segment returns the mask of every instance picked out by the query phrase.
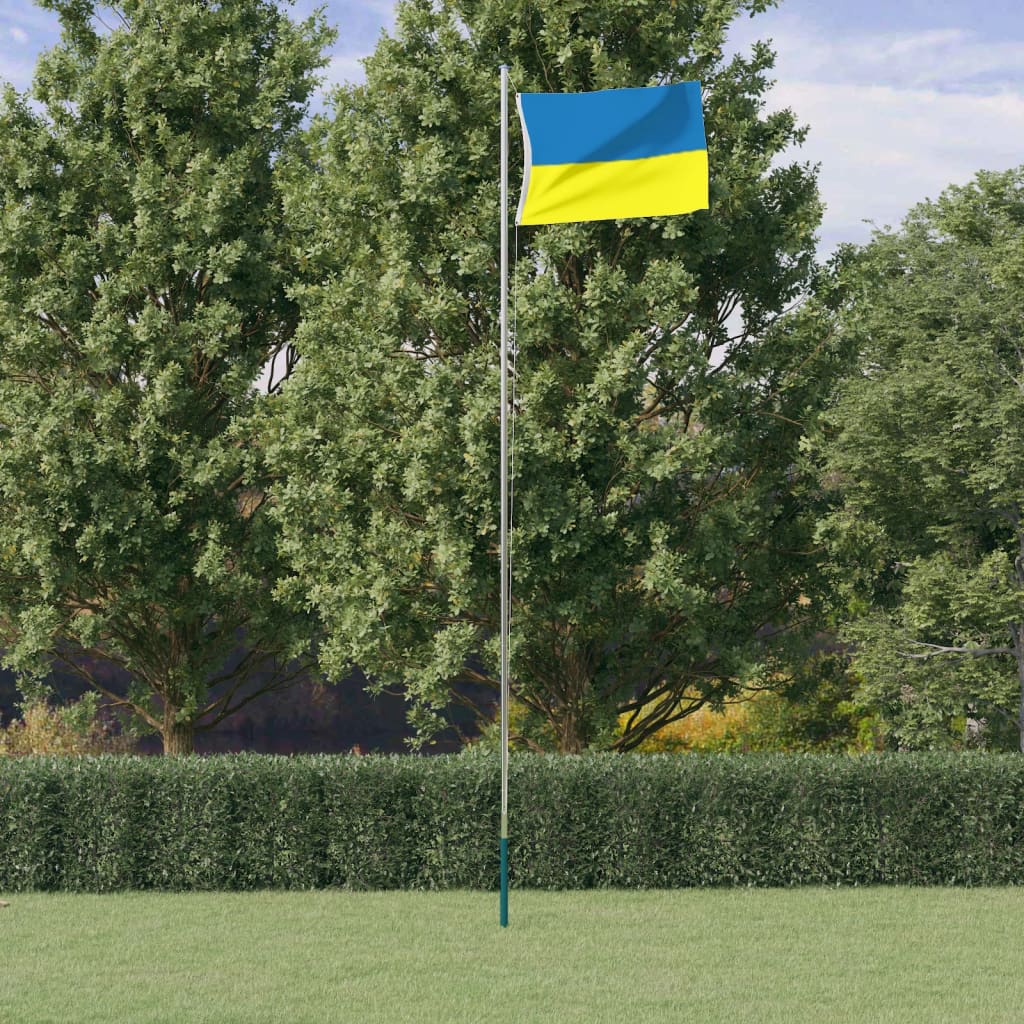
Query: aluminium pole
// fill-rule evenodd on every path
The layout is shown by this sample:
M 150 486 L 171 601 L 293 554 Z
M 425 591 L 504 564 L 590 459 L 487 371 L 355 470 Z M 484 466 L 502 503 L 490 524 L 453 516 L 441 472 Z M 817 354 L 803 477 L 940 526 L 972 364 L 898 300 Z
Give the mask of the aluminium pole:
M 510 591 L 508 537 L 509 533 L 508 484 L 508 414 L 507 391 L 508 349 L 508 237 L 507 214 L 508 170 L 508 65 L 500 67 L 501 87 L 501 177 L 500 196 L 501 218 L 500 279 L 500 574 L 500 608 L 501 766 L 500 847 L 500 927 L 508 926 L 508 755 L 509 733 L 509 609 Z

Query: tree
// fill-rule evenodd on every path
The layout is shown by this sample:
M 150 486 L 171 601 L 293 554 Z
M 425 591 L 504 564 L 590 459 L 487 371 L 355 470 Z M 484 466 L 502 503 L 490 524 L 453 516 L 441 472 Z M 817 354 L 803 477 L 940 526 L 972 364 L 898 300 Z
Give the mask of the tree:
M 992 735 L 1008 722 L 1014 743 L 1024 745 L 1024 415 L 1024 168 L 1002 173 L 980 173 L 970 185 L 950 188 L 937 200 L 914 208 L 898 231 L 879 231 L 847 270 L 847 306 L 839 313 L 838 327 L 859 350 L 859 370 L 842 384 L 830 419 L 832 433 L 822 449 L 827 477 L 842 502 L 822 528 L 833 549 L 847 610 L 846 637 L 856 644 L 855 668 L 865 677 L 865 693 L 893 720 L 897 737 L 906 746 L 946 745 L 967 722 L 975 732 L 984 718 Z
M 272 457 L 285 482 L 274 490 L 285 550 L 297 574 L 280 591 L 323 616 L 328 632 L 320 653 L 329 673 L 360 664 L 379 687 L 405 685 L 421 740 L 429 739 L 461 679 L 496 686 L 498 505 L 498 65 L 508 61 L 514 86 L 524 91 L 578 91 L 699 79 L 703 84 L 711 166 L 711 212 L 682 217 L 555 226 L 516 232 L 512 674 L 516 698 L 554 733 L 563 752 L 600 745 L 629 750 L 657 729 L 770 673 L 809 612 L 798 599 L 815 588 L 809 517 L 797 446 L 830 374 L 830 348 L 811 349 L 812 332 L 788 326 L 781 315 L 809 287 L 819 206 L 813 169 L 797 164 L 774 166 L 781 151 L 804 137 L 791 112 L 762 113 L 772 55 L 766 45 L 725 61 L 721 52 L 731 20 L 766 7 L 761 1 L 683 2 L 411 0 L 398 6 L 396 29 L 366 62 L 366 83 L 335 94 L 333 119 L 314 138 L 321 169 L 312 203 L 304 190 L 293 195 L 294 218 L 307 217 L 303 257 L 323 281 L 301 291 L 300 367 L 278 400 Z M 513 133 L 513 167 L 523 154 Z
M 284 571 L 276 555 L 275 528 L 266 511 L 267 471 L 255 438 L 254 417 L 264 399 L 255 386 L 263 365 L 291 341 L 298 313 L 286 294 L 293 275 L 275 163 L 295 142 L 328 34 L 318 18 L 295 24 L 270 1 L 128 0 L 103 8 L 94 0 L 44 0 L 62 21 L 62 42 L 40 58 L 31 101 L 6 87 L 0 107 L 0 641 L 6 666 L 40 677 L 55 660 L 74 666 L 98 692 L 131 709 L 162 736 L 166 753 L 189 752 L 195 730 L 211 726 L 260 693 L 286 685 L 295 677 L 304 642 L 302 621 L 273 602 L 270 589 Z M 128 696 L 111 692 L 78 654 L 121 665 L 134 679 Z

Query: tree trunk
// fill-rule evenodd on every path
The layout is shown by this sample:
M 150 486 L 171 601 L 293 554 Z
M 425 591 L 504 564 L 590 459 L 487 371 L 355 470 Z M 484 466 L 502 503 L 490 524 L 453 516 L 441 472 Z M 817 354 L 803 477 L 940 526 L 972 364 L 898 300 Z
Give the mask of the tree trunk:
M 164 755 L 185 755 L 194 753 L 194 729 L 192 721 L 176 721 L 175 717 L 177 709 L 169 708 L 165 710 L 163 727 L 161 731 Z
M 577 703 L 570 701 L 561 707 L 552 723 L 555 728 L 558 746 L 558 752 L 562 754 L 580 754 L 586 748 L 585 721 L 583 708 Z

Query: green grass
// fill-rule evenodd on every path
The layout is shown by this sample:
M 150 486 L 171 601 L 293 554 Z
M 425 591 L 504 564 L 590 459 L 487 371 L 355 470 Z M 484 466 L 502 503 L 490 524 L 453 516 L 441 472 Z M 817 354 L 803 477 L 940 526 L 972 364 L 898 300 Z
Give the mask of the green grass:
M 0 1021 L 4 1024 L 206 1024 L 381 1024 L 466 1022 L 579 1024 L 669 1022 L 788 1024 L 1020 1022 L 1024 1000 L 1020 939 L 1024 916 L 1024 889 L 866 889 L 512 892 L 509 929 L 498 928 L 496 893 L 377 893 L 131 894 L 115 895 L 12 894 L 0 912 Z

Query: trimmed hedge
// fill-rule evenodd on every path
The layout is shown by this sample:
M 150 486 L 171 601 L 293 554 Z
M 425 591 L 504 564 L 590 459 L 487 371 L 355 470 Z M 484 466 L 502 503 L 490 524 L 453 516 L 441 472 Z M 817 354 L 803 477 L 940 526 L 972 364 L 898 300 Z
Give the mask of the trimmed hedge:
M 929 884 L 996 885 L 1024 883 L 1024 758 L 1013 755 L 885 755 L 854 758 L 817 755 L 608 755 L 565 757 L 515 754 L 510 763 L 511 874 L 513 886 L 548 888 Z M 495 888 L 498 881 L 498 762 L 496 756 L 397 757 L 240 755 L 202 758 L 29 758 L 0 760 L 0 891 L 37 890 L 105 891 L 126 889 L 231 890 L 274 888 Z

